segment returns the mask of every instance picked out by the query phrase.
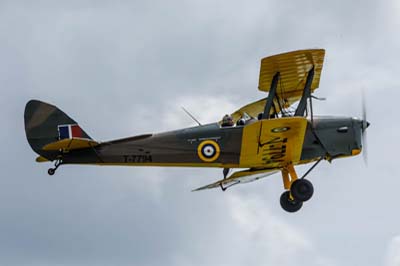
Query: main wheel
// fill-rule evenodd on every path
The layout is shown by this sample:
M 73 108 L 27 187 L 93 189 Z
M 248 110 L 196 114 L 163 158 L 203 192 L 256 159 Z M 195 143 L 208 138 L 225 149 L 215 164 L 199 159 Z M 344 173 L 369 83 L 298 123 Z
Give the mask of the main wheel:
M 296 179 L 292 184 L 290 188 L 290 192 L 295 200 L 304 202 L 309 200 L 312 196 L 314 191 L 312 183 L 309 180 L 305 179 Z
M 303 203 L 302 201 L 298 201 L 294 199 L 292 200 L 290 197 L 290 193 L 288 190 L 281 194 L 280 201 L 281 206 L 285 211 L 290 212 L 296 212 L 302 208 Z
M 48 171 L 49 176 L 50 175 L 54 175 L 55 173 L 55 169 L 53 168 L 49 168 Z

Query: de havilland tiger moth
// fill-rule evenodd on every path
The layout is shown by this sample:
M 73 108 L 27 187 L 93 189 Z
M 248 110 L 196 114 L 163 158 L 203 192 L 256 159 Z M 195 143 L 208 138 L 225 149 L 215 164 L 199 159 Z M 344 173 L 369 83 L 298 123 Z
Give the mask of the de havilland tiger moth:
M 269 93 L 267 97 L 249 104 L 226 116 L 218 122 L 157 134 L 147 134 L 103 142 L 95 141 L 71 118 L 55 106 L 36 100 L 29 101 L 26 105 L 24 114 L 26 137 L 31 147 L 38 155 L 36 162 L 54 162 L 54 167 L 48 170 L 48 175 L 53 175 L 60 166 L 68 164 L 95 165 L 195 167 L 212 167 L 223 168 L 223 178 L 216 182 L 199 188 L 194 191 L 221 187 L 223 191 L 234 185 L 253 181 L 280 172 L 283 182 L 284 191 L 281 196 L 280 203 L 283 209 L 289 212 L 296 212 L 312 197 L 314 190 L 312 183 L 305 177 L 323 160 L 331 161 L 338 158 L 343 158 L 361 154 L 365 131 L 369 125 L 364 114 L 362 119 L 350 117 L 320 116 L 313 116 L 312 100 L 317 98 L 312 94 L 319 86 L 325 53 L 324 49 L 308 49 L 274 55 L 261 60 L 258 90 Z M 314 163 L 300 178 L 295 171 L 295 165 Z M 230 174 L 232 169 L 241 169 Z

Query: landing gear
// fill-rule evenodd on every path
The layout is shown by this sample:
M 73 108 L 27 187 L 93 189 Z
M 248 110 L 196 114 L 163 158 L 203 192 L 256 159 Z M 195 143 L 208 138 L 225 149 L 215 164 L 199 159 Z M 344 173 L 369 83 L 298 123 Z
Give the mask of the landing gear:
M 51 176 L 55 174 L 56 168 L 49 168 L 48 170 L 48 174 Z
M 290 212 L 295 212 L 299 210 L 302 206 L 304 202 L 309 200 L 313 195 L 314 189 L 312 184 L 308 179 L 304 179 L 318 164 L 322 159 L 321 157 L 301 178 L 298 178 L 294 168 L 293 164 L 289 164 L 282 169 L 282 177 L 285 190 L 280 198 L 280 202 L 281 206 L 285 211 Z
M 290 188 L 290 192 L 295 200 L 304 202 L 309 200 L 312 196 L 314 191 L 312 183 L 309 180 L 305 179 L 297 179 L 292 183 Z
M 223 176 L 225 180 L 228 174 L 229 174 L 230 168 L 224 168 L 223 171 Z M 222 191 L 224 191 L 230 186 L 226 187 L 225 187 L 221 184 L 223 183 L 220 183 L 220 187 Z
M 48 169 L 48 173 L 50 176 L 54 175 L 59 166 L 62 164 L 62 160 L 60 159 L 58 159 L 54 164 L 54 168 L 50 168 Z
M 280 202 L 281 206 L 285 211 L 290 212 L 296 212 L 302 208 L 303 203 L 302 201 L 298 201 L 294 199 L 292 199 L 289 191 L 284 191 L 286 192 L 283 192 L 280 198 Z
M 291 182 L 290 190 L 283 192 L 280 198 L 280 202 L 281 206 L 285 211 L 290 212 L 296 212 L 302 208 L 303 203 L 311 198 L 313 194 L 313 185 L 309 180 L 305 179 L 297 179 Z

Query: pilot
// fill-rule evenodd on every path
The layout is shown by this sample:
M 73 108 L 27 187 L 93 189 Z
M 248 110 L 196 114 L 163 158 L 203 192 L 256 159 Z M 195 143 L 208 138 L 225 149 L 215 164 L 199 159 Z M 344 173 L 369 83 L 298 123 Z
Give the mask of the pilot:
M 226 114 L 224 117 L 223 117 L 221 126 L 224 127 L 230 127 L 234 125 L 233 119 L 231 115 Z

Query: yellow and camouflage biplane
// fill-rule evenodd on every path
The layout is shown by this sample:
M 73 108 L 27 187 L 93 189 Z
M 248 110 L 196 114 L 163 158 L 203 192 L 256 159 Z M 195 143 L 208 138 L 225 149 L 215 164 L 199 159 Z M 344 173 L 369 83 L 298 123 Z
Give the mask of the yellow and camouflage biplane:
M 226 116 L 219 122 L 157 134 L 147 134 L 103 142 L 95 141 L 71 118 L 55 106 L 34 99 L 27 103 L 24 116 L 26 136 L 31 147 L 39 156 L 37 162 L 54 162 L 54 167 L 47 171 L 52 176 L 60 165 L 68 164 L 155 166 L 196 167 L 214 167 L 223 168 L 223 178 L 216 182 L 199 188 L 194 191 L 215 188 L 220 188 L 224 191 L 234 185 L 253 181 L 280 172 L 282 176 L 284 191 L 280 199 L 281 207 L 288 212 L 296 212 L 302 207 L 303 203 L 311 198 L 314 190 L 311 182 L 305 178 L 321 160 L 327 160 L 358 155 L 362 149 L 364 132 L 369 125 L 364 114 L 362 119 L 349 117 L 313 116 L 312 100 L 317 98 L 312 94 L 319 86 L 325 52 L 322 48 L 295 51 L 267 57 L 261 60 L 259 83 L 259 90 L 268 92 L 268 97 L 244 106 L 232 114 Z M 314 162 L 306 173 L 299 178 L 294 166 Z M 230 171 L 236 168 L 245 168 L 229 175 Z

